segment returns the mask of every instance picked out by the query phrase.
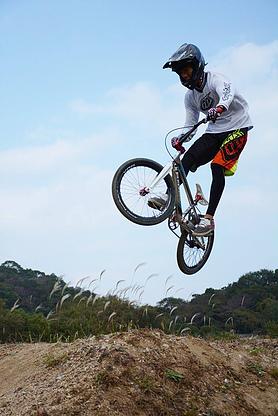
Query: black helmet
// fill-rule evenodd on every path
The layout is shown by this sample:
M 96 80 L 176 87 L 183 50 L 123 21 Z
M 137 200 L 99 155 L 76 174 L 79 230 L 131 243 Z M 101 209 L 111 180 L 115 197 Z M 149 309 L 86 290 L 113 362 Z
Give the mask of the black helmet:
M 192 63 L 193 71 L 191 79 L 188 81 L 183 80 L 180 75 L 181 83 L 186 87 L 190 89 L 194 89 L 198 80 L 203 74 L 205 65 L 205 61 L 203 56 L 201 52 L 197 46 L 190 44 L 184 43 L 186 44 L 181 45 L 177 51 L 170 57 L 163 67 L 163 69 L 170 68 L 179 75 L 180 70 L 187 64 Z

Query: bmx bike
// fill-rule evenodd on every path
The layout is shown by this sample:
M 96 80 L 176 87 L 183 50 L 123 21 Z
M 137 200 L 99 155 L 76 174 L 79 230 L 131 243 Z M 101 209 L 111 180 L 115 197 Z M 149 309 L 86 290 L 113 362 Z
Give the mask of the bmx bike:
M 200 185 L 196 183 L 196 194 L 193 198 L 181 161 L 184 150 L 183 146 L 177 156 L 173 157 L 165 146 L 172 159 L 168 164 L 164 166 L 152 160 L 144 158 L 137 158 L 126 161 L 117 169 L 112 182 L 112 195 L 115 203 L 120 212 L 129 220 L 137 224 L 147 226 L 159 224 L 168 218 L 168 227 L 179 239 L 177 250 L 177 262 L 181 271 L 186 274 L 194 274 L 202 268 L 210 256 L 214 240 L 214 231 L 205 236 L 195 236 L 193 232 L 195 227 L 203 216 L 197 204 L 208 205 Z M 162 208 L 156 209 L 148 205 L 149 200 L 162 195 L 168 195 Z M 202 124 L 207 122 L 206 117 L 192 127 L 183 137 L 180 144 L 186 141 L 193 132 Z M 184 189 L 188 206 L 184 208 L 182 206 L 181 189 Z M 169 135 L 180 128 L 169 131 L 165 138 L 165 144 Z

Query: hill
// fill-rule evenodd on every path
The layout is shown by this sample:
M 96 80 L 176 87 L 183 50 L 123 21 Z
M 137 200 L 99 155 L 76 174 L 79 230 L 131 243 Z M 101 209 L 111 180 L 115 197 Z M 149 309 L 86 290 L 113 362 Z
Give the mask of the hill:
M 179 337 L 145 329 L 77 340 L 71 344 L 65 343 L 48 344 L 44 343 L 0 345 L 0 416 L 92 416 L 198 416 L 273 416 L 278 414 L 278 359 L 277 342 L 269 339 L 239 339 L 231 341 L 207 341 L 189 336 Z

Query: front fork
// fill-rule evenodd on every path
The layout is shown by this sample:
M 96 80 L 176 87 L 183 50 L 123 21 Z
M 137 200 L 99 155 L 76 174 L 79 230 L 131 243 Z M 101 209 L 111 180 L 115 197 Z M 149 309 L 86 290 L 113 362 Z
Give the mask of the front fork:
M 199 200 L 198 195 L 193 201 L 193 198 L 182 166 L 178 167 L 178 163 L 180 163 L 179 159 L 177 163 L 173 164 L 172 175 L 175 191 L 175 210 L 170 220 L 179 224 L 181 228 L 181 232 L 184 229 L 189 232 L 193 230 L 195 225 L 199 222 L 199 216 L 196 209 Z M 189 205 L 185 212 L 182 212 L 180 192 L 179 188 L 181 179 L 182 181 L 189 204 Z M 190 212 L 190 216 L 187 220 L 186 218 Z M 181 174 L 179 173 L 181 169 Z

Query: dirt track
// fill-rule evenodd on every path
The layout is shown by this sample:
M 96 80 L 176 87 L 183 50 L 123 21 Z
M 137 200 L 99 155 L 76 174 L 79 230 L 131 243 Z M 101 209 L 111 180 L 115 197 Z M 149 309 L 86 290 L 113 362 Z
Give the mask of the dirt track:
M 184 416 L 267 415 L 278 416 L 278 343 L 274 340 L 252 339 L 210 342 L 198 338 L 168 336 L 159 331 L 142 330 L 125 333 L 80 340 L 70 344 L 32 344 L 0 345 L 0 416 L 71 416 L 75 415 L 86 416 L 92 415 L 105 416 L 121 415 L 126 416 Z

